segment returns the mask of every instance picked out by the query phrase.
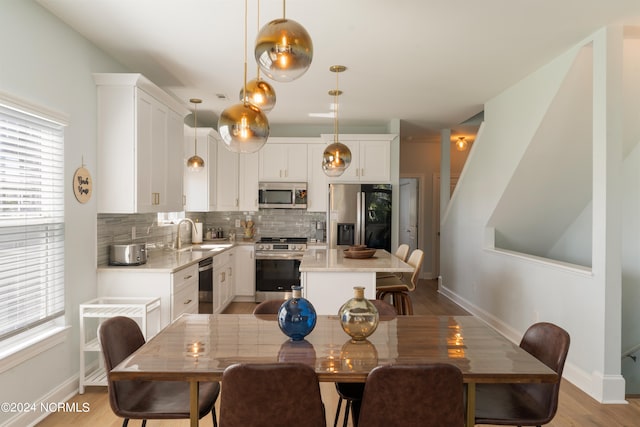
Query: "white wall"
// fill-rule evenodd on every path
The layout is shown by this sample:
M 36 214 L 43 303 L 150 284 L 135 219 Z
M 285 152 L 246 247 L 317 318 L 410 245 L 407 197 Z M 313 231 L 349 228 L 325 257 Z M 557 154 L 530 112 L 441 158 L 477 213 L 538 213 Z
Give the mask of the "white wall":
M 96 130 L 96 91 L 91 72 L 127 71 L 113 61 L 32 1 L 16 0 L 3 0 L 0 9 L 0 90 L 13 96 L 64 114 L 69 118 L 69 125 L 65 130 L 65 174 L 70 190 L 73 173 L 84 162 L 95 178 Z M 42 399 L 57 402 L 65 395 L 77 391 L 77 378 L 79 366 L 78 305 L 96 295 L 96 213 L 95 198 L 83 205 L 76 201 L 71 190 L 65 194 L 65 210 L 66 224 L 65 265 L 66 323 L 72 327 L 65 342 L 7 371 L 0 374 L 0 402 L 32 402 L 37 404 Z M 40 413 L 32 413 L 13 424 L 24 425 Z M 0 424 L 5 425 L 14 414 L 0 412 Z
M 441 290 L 517 342 L 529 325 L 537 321 L 551 321 L 569 331 L 572 341 L 564 376 L 598 400 L 604 402 L 621 402 L 624 398 L 624 381 L 620 374 L 620 304 L 619 296 L 620 280 L 615 278 L 617 250 L 620 246 L 619 234 L 611 221 L 621 208 L 609 186 L 617 180 L 616 170 L 621 171 L 620 134 L 609 117 L 620 117 L 611 101 L 616 88 L 608 73 L 620 70 L 620 64 L 604 58 L 615 57 L 610 40 L 616 40 L 616 32 L 601 31 L 488 102 L 485 106 L 485 122 L 477 138 L 441 227 Z M 592 41 L 594 52 L 594 134 L 593 269 L 568 265 L 539 258 L 501 251 L 492 250 L 492 230 L 486 227 L 505 189 L 508 185 L 541 121 L 581 48 Z

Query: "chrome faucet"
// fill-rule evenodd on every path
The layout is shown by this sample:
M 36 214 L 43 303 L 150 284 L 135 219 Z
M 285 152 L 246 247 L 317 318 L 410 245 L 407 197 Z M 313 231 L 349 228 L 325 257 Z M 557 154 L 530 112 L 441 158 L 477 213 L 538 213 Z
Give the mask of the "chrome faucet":
M 175 245 L 173 246 L 178 250 L 182 249 L 181 235 L 181 231 L 180 233 L 182 222 L 187 222 L 191 224 L 192 229 L 192 233 L 195 233 L 196 226 L 192 220 L 188 218 L 182 218 L 178 223 L 178 227 Z

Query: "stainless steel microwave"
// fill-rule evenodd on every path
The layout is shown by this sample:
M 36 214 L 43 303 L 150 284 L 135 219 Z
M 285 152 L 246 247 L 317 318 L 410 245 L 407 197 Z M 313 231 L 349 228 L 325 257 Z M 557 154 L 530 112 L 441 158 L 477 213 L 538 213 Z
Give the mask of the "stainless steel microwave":
M 281 182 L 261 182 L 259 185 L 259 193 L 258 198 L 259 204 L 259 208 L 267 208 L 271 209 L 275 208 L 288 209 L 307 209 L 307 183 Z

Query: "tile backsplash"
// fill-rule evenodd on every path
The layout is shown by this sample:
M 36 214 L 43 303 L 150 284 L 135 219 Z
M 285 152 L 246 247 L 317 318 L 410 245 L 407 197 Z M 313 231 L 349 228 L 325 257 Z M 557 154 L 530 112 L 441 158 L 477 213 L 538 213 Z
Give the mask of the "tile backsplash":
M 240 239 L 243 229 L 235 227 L 236 220 L 242 221 L 250 217 L 255 224 L 255 239 L 262 237 L 304 237 L 312 239 L 316 237 L 316 222 L 326 220 L 326 213 L 310 212 L 303 210 L 273 209 L 266 209 L 256 212 L 209 212 L 205 213 L 187 212 L 186 217 L 203 222 L 203 236 L 208 228 L 222 228 L 225 237 L 234 232 Z M 177 232 L 177 224 L 163 225 L 158 225 L 157 214 L 98 214 L 97 221 L 97 265 L 106 265 L 108 261 L 108 250 L 110 244 L 146 243 L 151 247 L 165 247 L 173 245 Z M 183 243 L 191 242 L 191 227 L 183 226 L 181 237 Z

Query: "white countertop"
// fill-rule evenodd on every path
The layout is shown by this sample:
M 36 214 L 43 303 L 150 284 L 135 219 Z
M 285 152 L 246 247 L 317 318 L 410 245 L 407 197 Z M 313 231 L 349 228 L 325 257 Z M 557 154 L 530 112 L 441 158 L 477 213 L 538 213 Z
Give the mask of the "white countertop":
M 253 245 L 254 241 L 241 241 L 227 242 L 229 247 L 217 250 L 199 250 L 199 244 L 190 246 L 186 246 L 180 251 L 164 249 L 149 249 L 147 252 L 147 262 L 141 265 L 135 266 L 99 265 L 97 271 L 120 271 L 150 273 L 151 272 L 172 273 L 179 270 L 199 262 L 203 259 L 217 255 L 227 251 L 236 246 L 248 244 Z
M 305 252 L 299 268 L 299 272 L 347 272 L 351 271 L 356 272 L 411 272 L 414 270 L 412 266 L 402 261 L 388 252 L 382 249 L 378 249 L 372 258 L 360 259 L 345 258 L 342 249 L 310 249 Z

